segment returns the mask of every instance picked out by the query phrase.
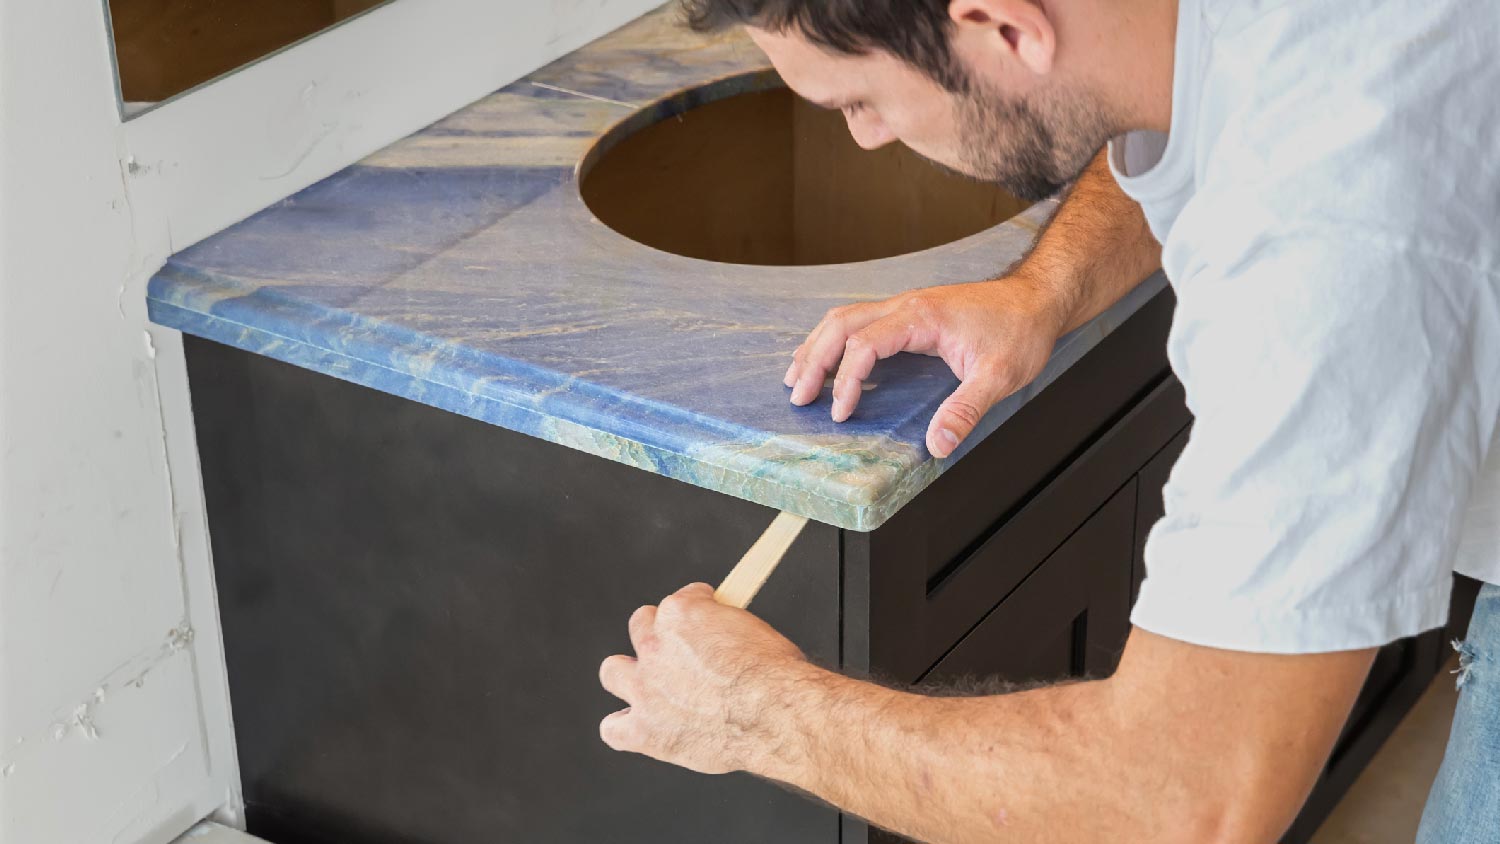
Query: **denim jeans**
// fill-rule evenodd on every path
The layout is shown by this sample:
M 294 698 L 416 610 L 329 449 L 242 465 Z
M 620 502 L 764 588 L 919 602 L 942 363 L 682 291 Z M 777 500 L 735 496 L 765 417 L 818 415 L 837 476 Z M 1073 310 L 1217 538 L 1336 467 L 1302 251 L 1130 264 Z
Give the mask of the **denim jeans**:
M 1497 844 L 1500 840 L 1500 586 L 1486 583 L 1479 595 L 1466 639 L 1456 645 L 1461 656 L 1458 674 L 1459 697 L 1444 760 L 1428 799 L 1417 837 L 1418 844 Z

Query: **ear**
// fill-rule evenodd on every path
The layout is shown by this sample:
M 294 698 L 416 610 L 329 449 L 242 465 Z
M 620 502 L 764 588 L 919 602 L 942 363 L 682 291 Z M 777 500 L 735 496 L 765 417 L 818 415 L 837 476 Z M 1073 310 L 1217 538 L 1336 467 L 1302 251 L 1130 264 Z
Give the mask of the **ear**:
M 1034 74 L 1045 75 L 1051 71 L 1056 49 L 1056 34 L 1052 21 L 1041 5 L 1033 0 L 951 0 L 949 7 L 949 16 L 960 34 L 968 33 L 982 36 L 996 49 L 1009 53 Z

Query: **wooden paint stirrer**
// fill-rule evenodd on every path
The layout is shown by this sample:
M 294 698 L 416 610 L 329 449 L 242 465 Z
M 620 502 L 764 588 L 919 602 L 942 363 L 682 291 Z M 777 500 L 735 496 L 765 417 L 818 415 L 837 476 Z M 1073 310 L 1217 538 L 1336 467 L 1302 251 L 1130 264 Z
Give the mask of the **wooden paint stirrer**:
M 746 608 L 778 565 L 788 549 L 807 523 L 807 518 L 784 511 L 780 512 L 725 578 L 714 593 L 715 600 L 730 607 Z

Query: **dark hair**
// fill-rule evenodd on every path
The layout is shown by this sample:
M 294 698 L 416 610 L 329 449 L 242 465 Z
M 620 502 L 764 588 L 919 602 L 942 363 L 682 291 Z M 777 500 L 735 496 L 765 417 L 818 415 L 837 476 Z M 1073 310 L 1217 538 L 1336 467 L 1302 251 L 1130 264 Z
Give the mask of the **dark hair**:
M 968 77 L 952 53 L 949 40 L 948 0 L 679 0 L 688 27 L 699 32 L 716 32 L 735 25 L 749 25 L 775 32 L 796 31 L 813 43 L 839 53 L 862 56 L 873 50 L 885 51 L 924 72 L 949 91 L 961 92 L 967 89 Z

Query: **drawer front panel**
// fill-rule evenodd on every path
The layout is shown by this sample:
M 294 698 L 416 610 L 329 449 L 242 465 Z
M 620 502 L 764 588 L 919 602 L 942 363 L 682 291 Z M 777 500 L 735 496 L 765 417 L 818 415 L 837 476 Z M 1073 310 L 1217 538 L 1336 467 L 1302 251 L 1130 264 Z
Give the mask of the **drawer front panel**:
M 935 665 L 926 680 L 949 681 L 965 676 L 996 677 L 1012 683 L 1028 683 L 1110 672 L 1129 631 L 1128 612 L 1136 484 L 1132 479 Z
M 973 551 L 973 543 L 1015 515 L 1148 393 L 1170 371 L 1164 348 L 1175 301 L 1167 288 L 1037 396 L 891 520 L 902 530 L 919 530 L 922 536 L 918 547 L 930 580 Z
M 965 557 L 949 563 L 930 576 L 922 554 L 930 527 L 893 523 L 866 537 L 868 544 L 860 548 L 860 534 L 846 534 L 846 578 L 867 575 L 868 583 L 846 584 L 846 607 L 854 610 L 846 620 L 846 644 L 867 648 L 870 667 L 893 679 L 909 682 L 923 674 L 1122 488 L 1187 424 L 1188 417 L 1180 384 L 1169 376 L 1014 514 L 988 534 L 973 538 L 974 549 Z M 1126 551 L 1121 564 L 1128 581 L 1132 572 L 1135 506 L 1132 500 Z M 869 616 L 866 631 L 848 635 L 858 627 L 858 611 L 867 599 Z M 980 483 L 972 489 L 947 492 L 954 496 L 983 497 L 987 488 Z M 868 573 L 860 572 L 860 552 L 868 553 Z M 929 506 L 941 506 L 943 499 L 937 498 Z

